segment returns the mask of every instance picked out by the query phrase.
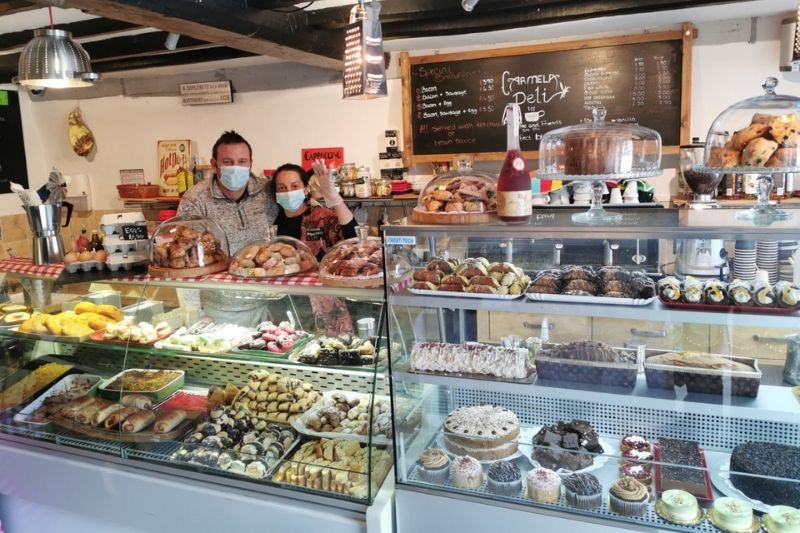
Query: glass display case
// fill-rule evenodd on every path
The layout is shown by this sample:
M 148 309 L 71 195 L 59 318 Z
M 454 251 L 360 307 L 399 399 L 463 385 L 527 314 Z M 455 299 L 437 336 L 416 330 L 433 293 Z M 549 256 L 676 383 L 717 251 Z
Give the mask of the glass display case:
M 387 265 L 401 257 L 414 267 L 412 277 L 388 290 L 392 373 L 394 402 L 421 402 L 421 421 L 413 426 L 395 423 L 398 531 L 500 525 L 513 529 L 534 524 L 609 532 L 620 528 L 644 530 L 756 531 L 760 524 L 798 524 L 800 501 L 800 364 L 797 357 L 798 310 L 796 274 L 764 262 L 768 250 L 777 249 L 776 266 L 796 255 L 800 228 L 781 221 L 767 230 L 736 219 L 732 210 L 698 211 L 645 208 L 627 213 L 621 225 L 599 228 L 575 227 L 565 211 L 544 211 L 527 226 L 490 225 L 462 227 L 395 225 L 383 228 Z M 709 243 L 722 243 L 714 251 L 733 266 L 685 275 L 687 257 Z M 733 281 L 731 272 L 745 272 L 738 263 L 756 260 L 771 282 Z M 753 299 L 760 289 L 773 298 L 760 305 Z
M 364 526 L 364 514 L 373 502 L 393 464 L 391 402 L 389 392 L 386 312 L 383 289 L 321 286 L 316 273 L 280 278 L 240 278 L 224 272 L 197 278 L 163 279 L 123 271 L 103 278 L 96 273 L 70 274 L 65 271 L 55 281 L 51 293 L 35 309 L 24 303 L 31 300 L 17 285 L 26 274 L 6 274 L 11 300 L 0 313 L 11 318 L 0 330 L 1 446 L 52 453 L 143 473 L 157 472 L 186 485 L 235 489 L 251 497 L 267 495 L 301 502 L 305 514 L 310 504 L 323 506 L 309 521 L 341 509 L 355 514 L 354 523 Z M 163 488 L 166 501 L 174 496 Z

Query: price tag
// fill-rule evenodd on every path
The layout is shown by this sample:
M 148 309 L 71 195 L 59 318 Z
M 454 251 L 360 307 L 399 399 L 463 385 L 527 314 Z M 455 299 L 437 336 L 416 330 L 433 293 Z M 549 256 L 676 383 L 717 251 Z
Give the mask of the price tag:
M 123 225 L 122 228 L 121 239 L 126 241 L 137 240 L 145 240 L 148 238 L 146 225 Z
M 386 244 L 389 245 L 416 246 L 416 236 L 386 236 Z

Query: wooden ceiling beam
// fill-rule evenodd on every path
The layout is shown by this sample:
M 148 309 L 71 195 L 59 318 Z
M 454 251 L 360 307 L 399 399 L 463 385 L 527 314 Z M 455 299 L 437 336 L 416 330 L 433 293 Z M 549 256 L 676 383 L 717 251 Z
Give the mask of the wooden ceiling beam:
M 316 31 L 308 27 L 306 14 L 302 12 L 288 14 L 246 11 L 243 4 L 240 14 L 232 9 L 224 10 L 215 6 L 217 2 L 201 3 L 178 0 L 167 2 L 160 0 L 59 0 L 59 7 L 80 9 L 98 16 L 156 28 L 248 52 L 325 68 L 341 70 L 342 66 L 343 38 L 339 31 Z M 251 20 L 254 13 L 258 13 L 258 22 Z M 36 0 L 44 4 L 50 0 Z
M 65 30 L 70 32 L 74 38 L 79 39 L 87 37 L 92 37 L 104 35 L 112 35 L 119 32 L 131 30 L 140 27 L 131 23 L 115 20 L 111 20 L 99 18 L 95 18 L 67 24 L 56 24 L 54 28 Z M 33 38 L 33 29 L 0 34 L 0 50 L 9 50 L 22 47 Z M 48 27 L 44 25 L 40 27 Z
M 4 15 L 8 15 L 40 8 L 40 6 L 31 2 L 22 0 L 9 0 L 0 3 L 0 16 Z

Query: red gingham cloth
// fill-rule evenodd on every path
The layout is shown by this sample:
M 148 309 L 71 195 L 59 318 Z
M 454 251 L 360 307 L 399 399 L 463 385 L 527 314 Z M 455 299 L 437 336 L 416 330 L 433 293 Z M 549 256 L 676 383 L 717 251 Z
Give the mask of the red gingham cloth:
M 34 265 L 31 258 L 17 258 L 0 259 L 0 272 L 18 274 L 33 277 L 49 279 L 57 279 L 64 269 L 64 264 Z
M 391 288 L 394 293 L 399 293 L 406 289 L 413 282 L 413 278 L 410 276 L 402 280 L 391 285 Z
M 267 278 L 249 278 L 234 276 L 226 272 L 222 272 L 206 276 L 204 280 L 215 281 L 224 283 L 245 284 L 280 285 L 281 286 L 321 286 L 318 273 L 312 272 L 291 276 L 283 276 Z

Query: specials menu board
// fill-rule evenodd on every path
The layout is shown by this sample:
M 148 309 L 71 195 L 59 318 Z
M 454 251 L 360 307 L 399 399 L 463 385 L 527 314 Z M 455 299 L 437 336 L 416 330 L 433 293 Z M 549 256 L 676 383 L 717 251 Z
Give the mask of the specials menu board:
M 540 46 L 527 49 L 485 50 L 486 57 L 475 57 L 475 52 L 442 56 L 407 57 L 405 108 L 405 148 L 418 161 L 437 160 L 428 156 L 468 153 L 482 154 L 503 153 L 506 149 L 506 134 L 502 121 L 504 106 L 511 101 L 520 105 L 523 119 L 520 131 L 521 148 L 527 152 L 536 152 L 543 134 L 551 130 L 592 120 L 592 108 L 602 105 L 607 109 L 607 122 L 636 123 L 661 133 L 663 146 L 681 145 L 682 122 L 688 121 L 688 95 L 684 95 L 684 41 L 682 32 L 672 32 L 669 39 L 638 42 L 622 42 L 618 39 L 593 41 L 593 46 L 565 43 L 566 49 L 540 51 Z

